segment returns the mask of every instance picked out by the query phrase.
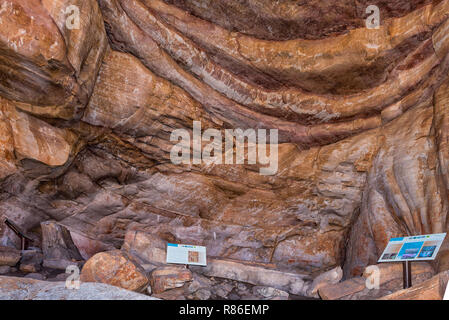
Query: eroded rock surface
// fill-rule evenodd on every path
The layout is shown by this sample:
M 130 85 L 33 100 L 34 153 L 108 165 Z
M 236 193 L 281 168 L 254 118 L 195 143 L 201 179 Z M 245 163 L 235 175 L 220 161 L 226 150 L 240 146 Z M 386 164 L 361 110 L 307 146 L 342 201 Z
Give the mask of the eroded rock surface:
M 306 294 L 314 277 L 340 266 L 346 278 L 361 276 L 365 267 L 374 263 L 390 237 L 447 231 L 449 159 L 448 142 L 449 1 L 399 0 L 369 2 L 380 6 L 382 19 L 380 29 L 367 29 L 364 25 L 366 1 L 340 1 L 337 9 L 320 0 L 294 5 L 288 1 L 216 1 L 79 0 L 75 1 L 4 0 L 0 8 L 0 217 L 8 217 L 34 238 L 41 239 L 41 223 L 52 219 L 68 229 L 80 251 L 75 259 L 87 259 L 102 251 L 118 249 L 142 265 L 142 274 L 164 264 L 165 242 L 188 243 L 207 246 L 208 257 L 241 265 L 260 265 L 285 281 L 281 288 L 241 273 L 236 280 L 295 294 Z M 170 139 L 173 130 L 184 129 L 192 135 L 194 121 L 201 122 L 202 129 L 279 129 L 277 172 L 273 175 L 260 175 L 261 164 L 172 163 L 169 154 L 178 141 Z M 0 245 L 20 248 L 20 239 L 4 225 L 0 225 Z M 180 287 L 181 296 L 218 297 L 228 291 L 226 285 L 212 291 L 202 287 L 190 294 Z M 80 8 L 80 28 L 68 28 L 69 4 Z M 449 244 L 445 244 L 437 262 L 438 272 L 448 269 Z M 143 289 L 148 279 L 145 274 L 135 289 Z M 227 273 L 212 265 L 208 271 Z

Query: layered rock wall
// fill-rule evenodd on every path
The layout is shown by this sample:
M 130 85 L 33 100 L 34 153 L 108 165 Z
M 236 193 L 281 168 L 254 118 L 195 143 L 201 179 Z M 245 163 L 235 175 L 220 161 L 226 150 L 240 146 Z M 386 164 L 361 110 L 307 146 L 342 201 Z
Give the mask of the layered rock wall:
M 298 5 L 282 0 L 275 9 L 268 1 L 167 1 L 127 0 L 39 1 L 4 0 L 0 4 L 0 216 L 9 218 L 39 239 L 40 222 L 52 219 L 67 227 L 85 259 L 98 251 L 121 247 L 127 230 L 139 230 L 165 241 L 206 245 L 210 256 L 260 263 L 272 263 L 281 271 L 314 274 L 344 265 L 345 277 L 360 275 L 366 265 L 374 263 L 390 237 L 447 231 L 448 202 L 447 106 L 449 59 L 449 1 L 372 1 L 381 8 L 381 28 L 366 29 L 365 1 L 338 1 L 339 11 L 318 0 Z M 169 153 L 177 143 L 170 138 L 175 129 L 185 129 L 190 135 L 197 120 L 204 130 L 213 128 L 224 134 L 226 129 L 279 129 L 277 172 L 273 175 L 260 175 L 260 164 L 172 163 Z M 20 246 L 16 236 L 0 225 L 0 241 L 3 245 Z M 79 9 L 79 27 L 73 29 L 66 20 L 77 12 L 70 5 Z M 442 252 L 439 267 L 444 269 L 447 254 Z M 257 16 L 246 24 L 248 16 Z

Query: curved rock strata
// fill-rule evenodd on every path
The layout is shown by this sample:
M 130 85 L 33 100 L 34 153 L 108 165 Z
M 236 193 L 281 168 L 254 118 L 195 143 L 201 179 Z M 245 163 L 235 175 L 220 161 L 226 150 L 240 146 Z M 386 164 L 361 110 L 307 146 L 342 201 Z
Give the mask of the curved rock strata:
M 328 4 L 314 0 L 293 9 L 288 1 L 280 1 L 276 11 L 267 1 L 170 1 L 122 0 L 56 1 L 4 0 L 0 5 L 0 174 L 0 218 L 9 218 L 40 244 L 41 222 L 53 219 L 69 230 L 84 260 L 101 251 L 128 248 L 131 234 L 138 235 L 132 248 L 163 247 L 166 242 L 204 245 L 213 261 L 234 261 L 230 265 L 262 266 L 274 274 L 311 281 L 318 274 L 342 266 L 345 278 L 360 276 L 366 266 L 374 263 L 390 237 L 447 231 L 449 161 L 448 141 L 449 1 L 373 1 L 381 6 L 382 27 L 375 31 L 363 27 L 365 1 L 341 1 L 342 10 L 332 14 L 342 20 L 336 22 L 320 12 L 329 12 Z M 250 144 L 245 141 L 244 164 L 207 163 L 195 160 L 175 165 L 169 156 L 179 141 L 172 139 L 173 130 L 181 129 L 193 136 L 194 123 L 200 122 L 203 130 L 214 129 L 223 136 L 227 129 L 279 129 L 277 151 L 276 173 L 261 176 L 262 163 L 250 163 Z M 20 239 L 9 229 L 0 223 L 0 245 L 20 248 Z M 80 28 L 72 29 L 66 24 L 69 4 L 80 8 Z M 446 242 L 434 266 L 440 272 L 448 268 L 449 247 Z M 242 26 L 242 18 L 253 12 L 260 14 L 246 27 Z M 307 294 L 306 286 L 287 289 L 291 294 Z M 146 271 L 138 269 L 144 287 L 147 283 Z M 252 285 L 265 285 L 256 278 Z M 205 148 L 212 140 L 200 142 Z M 218 262 L 214 272 L 223 267 Z
M 308 91 L 319 93 L 354 92 L 369 88 L 384 81 L 389 72 L 422 41 L 428 39 L 436 28 L 448 17 L 449 2 L 443 1 L 437 4 L 430 4 L 400 18 L 388 20 L 378 29 L 359 28 L 342 35 L 317 41 L 313 40 L 265 41 L 222 29 L 167 5 L 162 1 L 141 1 L 151 10 L 145 16 L 138 12 L 136 1 L 121 1 L 122 7 L 137 24 L 137 19 L 143 22 L 138 24 L 149 30 L 156 41 L 164 41 L 164 37 L 169 39 L 176 50 L 182 50 L 182 46 L 173 44 L 180 40 L 173 36 L 173 31 L 167 30 L 162 21 L 151 13 L 154 12 L 182 33 L 219 58 L 236 62 L 236 70 L 242 65 L 268 75 L 284 84 L 296 85 Z M 201 55 L 195 54 L 198 59 Z
M 367 16 L 366 9 L 369 5 L 375 5 L 379 7 L 384 19 L 403 16 L 417 9 L 430 2 L 425 0 L 413 0 L 406 2 L 399 0 L 386 1 L 382 0 L 360 0 L 355 2 L 350 0 L 343 0 L 336 2 L 328 2 L 311 0 L 306 2 L 296 2 L 284 0 L 274 2 L 267 0 L 221 0 L 217 1 L 209 0 L 165 0 L 166 3 L 173 4 L 195 15 L 232 31 L 237 31 L 259 38 L 269 40 L 310 39 L 320 39 L 336 35 L 357 27 L 363 27 Z
M 34 0 L 27 2 L 19 0 L 9 0 L 1 2 L 0 17 L 2 25 L 0 33 L 0 69 L 2 76 L 0 82 L 0 91 L 2 96 L 17 103 L 17 106 L 29 112 L 47 117 L 56 117 L 68 120 L 79 117 L 91 94 L 107 42 L 106 36 L 98 6 L 95 0 L 83 1 L 40 1 Z M 66 16 L 65 12 L 69 5 L 76 5 L 80 11 L 79 29 L 68 29 L 66 25 Z

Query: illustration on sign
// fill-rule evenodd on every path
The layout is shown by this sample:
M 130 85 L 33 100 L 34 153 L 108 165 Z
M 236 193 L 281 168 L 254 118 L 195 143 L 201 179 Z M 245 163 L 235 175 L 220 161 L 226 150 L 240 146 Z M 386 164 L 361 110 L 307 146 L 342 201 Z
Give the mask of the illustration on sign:
M 206 266 L 206 247 L 201 246 L 187 245 L 179 244 L 175 244 L 167 243 L 167 257 L 166 259 L 167 263 L 182 264 L 186 264 Z
M 417 260 L 434 260 L 441 245 L 447 233 L 442 233 L 440 234 L 436 234 L 415 236 L 396 238 L 391 239 L 381 256 L 378 262 L 391 262 Z

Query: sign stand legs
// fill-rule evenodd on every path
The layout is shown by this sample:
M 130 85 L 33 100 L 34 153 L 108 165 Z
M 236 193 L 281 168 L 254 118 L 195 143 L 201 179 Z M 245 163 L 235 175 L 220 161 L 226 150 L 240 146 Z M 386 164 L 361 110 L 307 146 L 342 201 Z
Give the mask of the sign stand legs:
M 403 261 L 403 288 L 406 289 L 411 287 L 412 285 L 412 279 L 411 261 Z

